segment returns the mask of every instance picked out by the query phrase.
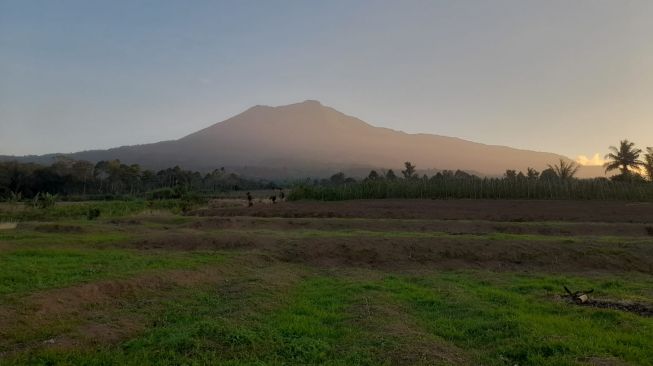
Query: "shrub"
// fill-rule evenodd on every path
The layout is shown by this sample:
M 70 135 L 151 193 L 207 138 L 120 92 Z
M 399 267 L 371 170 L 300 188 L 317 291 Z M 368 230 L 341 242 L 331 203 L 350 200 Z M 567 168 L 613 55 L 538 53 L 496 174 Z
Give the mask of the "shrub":
M 179 198 L 179 193 L 173 189 L 171 188 L 163 188 L 151 191 L 150 191 L 146 193 L 146 198 L 149 200 L 161 200 Z
M 100 209 L 96 208 L 89 208 L 87 215 L 87 219 L 89 220 L 93 220 L 97 219 L 100 215 L 101 213 Z
M 48 193 L 42 193 L 39 192 L 32 198 L 31 205 L 35 208 L 45 209 L 49 208 L 54 207 L 58 199 L 59 196 Z

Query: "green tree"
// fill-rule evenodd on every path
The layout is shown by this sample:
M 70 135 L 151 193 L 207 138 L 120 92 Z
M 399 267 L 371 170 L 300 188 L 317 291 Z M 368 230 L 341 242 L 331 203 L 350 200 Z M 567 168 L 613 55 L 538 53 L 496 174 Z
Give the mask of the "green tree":
M 342 172 L 338 172 L 340 173 L 333 174 L 329 179 L 331 183 L 337 185 L 344 184 L 345 182 L 345 174 Z
M 551 168 L 547 168 L 540 173 L 539 179 L 542 180 L 549 181 L 557 179 L 557 176 L 555 170 Z
M 94 165 L 87 161 L 75 161 L 71 167 L 73 175 L 78 182 L 82 182 L 83 189 L 81 194 L 86 195 L 87 189 L 87 184 L 89 180 L 93 177 L 94 173 Z
M 412 164 L 413 163 L 407 161 L 407 162 L 403 163 L 405 164 L 405 170 L 400 171 L 405 179 L 412 179 L 416 177 L 416 171 L 415 173 L 416 166 Z
M 622 140 L 620 143 L 619 148 L 612 146 L 609 148 L 611 152 L 605 155 L 606 162 L 604 165 L 605 171 L 607 172 L 619 169 L 623 177 L 628 176 L 632 171 L 636 171 L 644 163 L 639 158 L 642 149 L 635 148 L 635 144 L 627 140 Z
M 504 177 L 509 180 L 515 180 L 517 176 L 517 174 L 516 170 L 506 170 L 505 174 L 504 172 Z
M 368 175 L 367 180 L 374 181 L 378 180 L 380 177 L 378 173 L 374 170 L 371 170 L 369 174 Z
M 76 161 L 68 156 L 61 154 L 59 154 L 54 157 L 55 162 L 50 166 L 51 170 L 60 176 L 64 176 L 69 174 L 73 174 L 73 166 Z
M 548 165 L 549 168 L 552 169 L 558 179 L 565 180 L 573 179 L 576 174 L 580 168 L 578 164 L 572 161 L 566 161 L 561 158 L 558 164 L 554 165 Z
M 141 167 L 137 164 L 133 164 L 129 166 L 124 165 L 121 167 L 123 180 L 129 185 L 130 189 L 130 194 L 135 194 L 136 190 L 140 187 L 141 183 Z
M 390 181 L 393 181 L 397 179 L 397 177 L 393 170 L 391 169 L 387 171 L 385 175 L 385 178 Z
M 458 179 L 468 179 L 472 178 L 472 175 L 464 171 L 460 170 L 456 170 L 454 174 L 454 177 Z
M 531 180 L 536 180 L 539 178 L 540 174 L 536 169 L 529 167 L 528 166 L 526 177 Z

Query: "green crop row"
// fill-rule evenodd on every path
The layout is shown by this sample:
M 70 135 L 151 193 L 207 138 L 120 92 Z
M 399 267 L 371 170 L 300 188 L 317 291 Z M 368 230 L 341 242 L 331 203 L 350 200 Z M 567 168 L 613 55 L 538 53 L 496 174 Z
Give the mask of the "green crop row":
M 483 179 L 472 178 L 468 179 L 442 179 L 436 180 L 416 179 L 408 180 L 404 179 L 375 181 L 364 181 L 332 186 L 320 185 L 299 185 L 293 188 L 289 196 L 289 200 L 298 200 L 307 199 L 329 201 L 360 199 L 408 198 L 435 199 L 540 199 L 563 200 L 608 200 L 653 201 L 653 184 L 649 183 L 618 182 L 599 179 L 569 180 L 532 180 L 526 179 L 516 180 L 489 178 Z

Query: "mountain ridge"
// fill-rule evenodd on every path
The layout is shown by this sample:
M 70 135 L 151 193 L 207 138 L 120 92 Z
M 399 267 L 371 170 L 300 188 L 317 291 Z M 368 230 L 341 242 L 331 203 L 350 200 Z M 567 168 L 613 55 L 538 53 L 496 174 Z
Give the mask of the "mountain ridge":
M 307 101 L 277 107 L 256 105 L 232 117 L 177 139 L 145 144 L 124 146 L 102 150 L 88 150 L 63 155 L 94 162 L 102 160 L 118 159 L 129 164 L 137 163 L 146 168 L 159 169 L 179 165 L 187 169 L 206 171 L 222 167 L 267 178 L 294 178 L 310 176 L 324 176 L 337 171 L 361 171 L 383 168 L 399 169 L 406 160 L 425 170 L 459 169 L 489 176 L 499 176 L 507 169 L 525 170 L 528 166 L 541 170 L 561 159 L 572 160 L 558 154 L 474 142 L 455 137 L 422 133 L 413 134 L 384 127 L 377 127 L 356 117 L 348 115 L 314 100 Z M 16 159 L 22 161 L 44 162 L 59 154 L 48 154 L 39 156 L 0 157 L 4 160 Z M 582 167 L 579 176 L 598 176 L 597 167 Z M 257 174 L 256 170 L 265 171 L 265 174 Z

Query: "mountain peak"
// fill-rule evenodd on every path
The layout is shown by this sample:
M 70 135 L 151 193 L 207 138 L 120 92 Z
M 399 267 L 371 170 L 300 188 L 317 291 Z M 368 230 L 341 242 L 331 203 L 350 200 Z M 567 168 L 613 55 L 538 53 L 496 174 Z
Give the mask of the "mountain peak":
M 320 108 L 325 107 L 320 101 L 308 99 L 302 102 L 298 102 L 285 105 L 272 106 L 268 105 L 256 105 L 248 109 L 247 111 L 254 110 L 282 109 L 296 107 L 301 107 Z
M 302 104 L 307 105 L 322 106 L 322 104 L 317 100 L 313 100 L 309 99 L 299 103 Z

